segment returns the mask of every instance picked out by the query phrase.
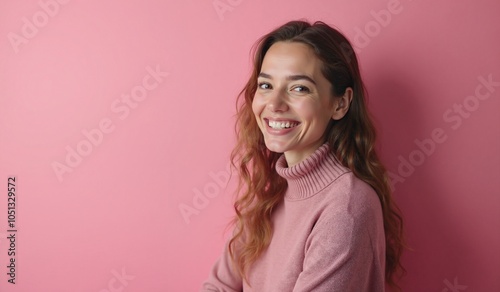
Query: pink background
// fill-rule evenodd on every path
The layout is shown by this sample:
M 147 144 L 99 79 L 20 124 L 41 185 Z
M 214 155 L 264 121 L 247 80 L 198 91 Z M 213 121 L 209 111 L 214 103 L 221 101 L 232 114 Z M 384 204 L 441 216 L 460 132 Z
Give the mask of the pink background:
M 312 1 L 215 0 L 195 1 L 58 1 L 52 0 L 6 1 L 0 1 L 0 234 L 0 291 L 127 291 L 197 291 L 221 251 L 227 222 L 232 217 L 232 182 L 226 188 L 228 156 L 233 145 L 234 101 L 249 74 L 249 49 L 257 38 L 287 21 L 300 18 L 322 20 L 339 28 L 352 40 L 358 51 L 373 113 L 380 131 L 380 153 L 393 177 L 395 197 L 404 212 L 408 241 L 413 250 L 405 253 L 404 264 L 408 272 L 402 283 L 404 291 L 500 291 L 500 154 L 500 17 L 500 2 L 493 0 L 471 1 L 442 0 Z M 7 177 L 17 176 L 16 285 L 8 284 Z M 57 175 L 53 165 L 67 165 Z M 131 94 L 138 102 L 121 96 Z M 490 78 L 493 84 L 483 85 Z

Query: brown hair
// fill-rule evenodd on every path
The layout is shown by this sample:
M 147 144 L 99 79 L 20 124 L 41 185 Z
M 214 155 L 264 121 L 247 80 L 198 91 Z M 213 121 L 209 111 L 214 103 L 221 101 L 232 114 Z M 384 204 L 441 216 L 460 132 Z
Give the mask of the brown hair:
M 270 242 L 272 234 L 271 215 L 274 208 L 283 197 L 287 188 L 287 182 L 275 172 L 275 164 L 281 154 L 269 151 L 265 146 L 263 136 L 258 126 L 252 110 L 252 101 L 257 88 L 257 78 L 261 68 L 265 54 L 274 43 L 282 41 L 308 44 L 322 62 L 322 72 L 332 85 L 333 96 L 342 96 L 348 87 L 353 88 L 353 97 L 349 110 L 341 120 L 331 120 L 326 130 L 325 141 L 329 143 L 330 148 L 342 164 L 352 170 L 355 175 L 367 183 L 376 191 L 382 207 L 386 244 L 386 281 L 389 285 L 397 287 L 395 280 L 398 271 L 403 271 L 400 260 L 404 245 L 403 234 L 403 221 L 399 210 L 392 199 L 390 184 L 386 171 L 375 152 L 375 143 L 376 133 L 365 104 L 365 90 L 361 77 L 356 56 L 350 43 L 340 32 L 322 22 L 309 23 L 304 21 L 291 21 L 276 29 L 258 40 L 253 49 L 254 56 L 252 73 L 246 85 L 238 97 L 236 130 L 237 142 L 231 156 L 231 160 L 239 175 L 238 197 L 234 205 L 236 213 L 234 220 L 236 229 L 229 244 L 229 250 L 236 268 L 243 278 L 248 282 L 246 275 L 248 269 L 258 258 Z

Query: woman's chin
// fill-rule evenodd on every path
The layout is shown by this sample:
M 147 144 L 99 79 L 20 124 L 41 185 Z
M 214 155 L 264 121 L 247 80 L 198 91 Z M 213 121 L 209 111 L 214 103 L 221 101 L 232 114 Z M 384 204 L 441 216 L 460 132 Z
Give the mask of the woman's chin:
M 287 151 L 287 145 L 284 145 L 284 143 L 272 142 L 266 141 L 265 144 L 267 149 L 273 152 L 279 153 L 283 153 Z

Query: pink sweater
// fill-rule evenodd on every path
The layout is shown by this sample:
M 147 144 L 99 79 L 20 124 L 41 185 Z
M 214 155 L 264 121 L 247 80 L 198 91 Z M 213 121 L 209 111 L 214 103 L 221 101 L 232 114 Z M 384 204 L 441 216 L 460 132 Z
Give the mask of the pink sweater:
M 278 160 L 276 171 L 288 181 L 288 188 L 284 199 L 275 210 L 272 217 L 274 233 L 270 245 L 249 271 L 250 286 L 246 283 L 234 272 L 226 245 L 222 255 L 213 267 L 210 274 L 201 291 L 244 291 L 267 292 L 308 291 L 343 292 L 384 291 L 385 257 L 385 241 L 381 206 L 375 191 L 367 184 L 359 179 L 347 168 L 343 167 L 329 150 L 329 146 L 324 144 L 305 160 L 288 169 L 284 155 Z

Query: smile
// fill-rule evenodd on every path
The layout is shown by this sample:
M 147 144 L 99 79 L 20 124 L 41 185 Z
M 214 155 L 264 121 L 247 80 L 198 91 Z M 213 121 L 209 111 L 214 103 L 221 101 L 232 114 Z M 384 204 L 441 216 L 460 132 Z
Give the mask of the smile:
M 291 121 L 273 121 L 266 119 L 265 120 L 270 128 L 278 130 L 281 129 L 287 129 L 295 127 L 299 124 L 299 122 Z

